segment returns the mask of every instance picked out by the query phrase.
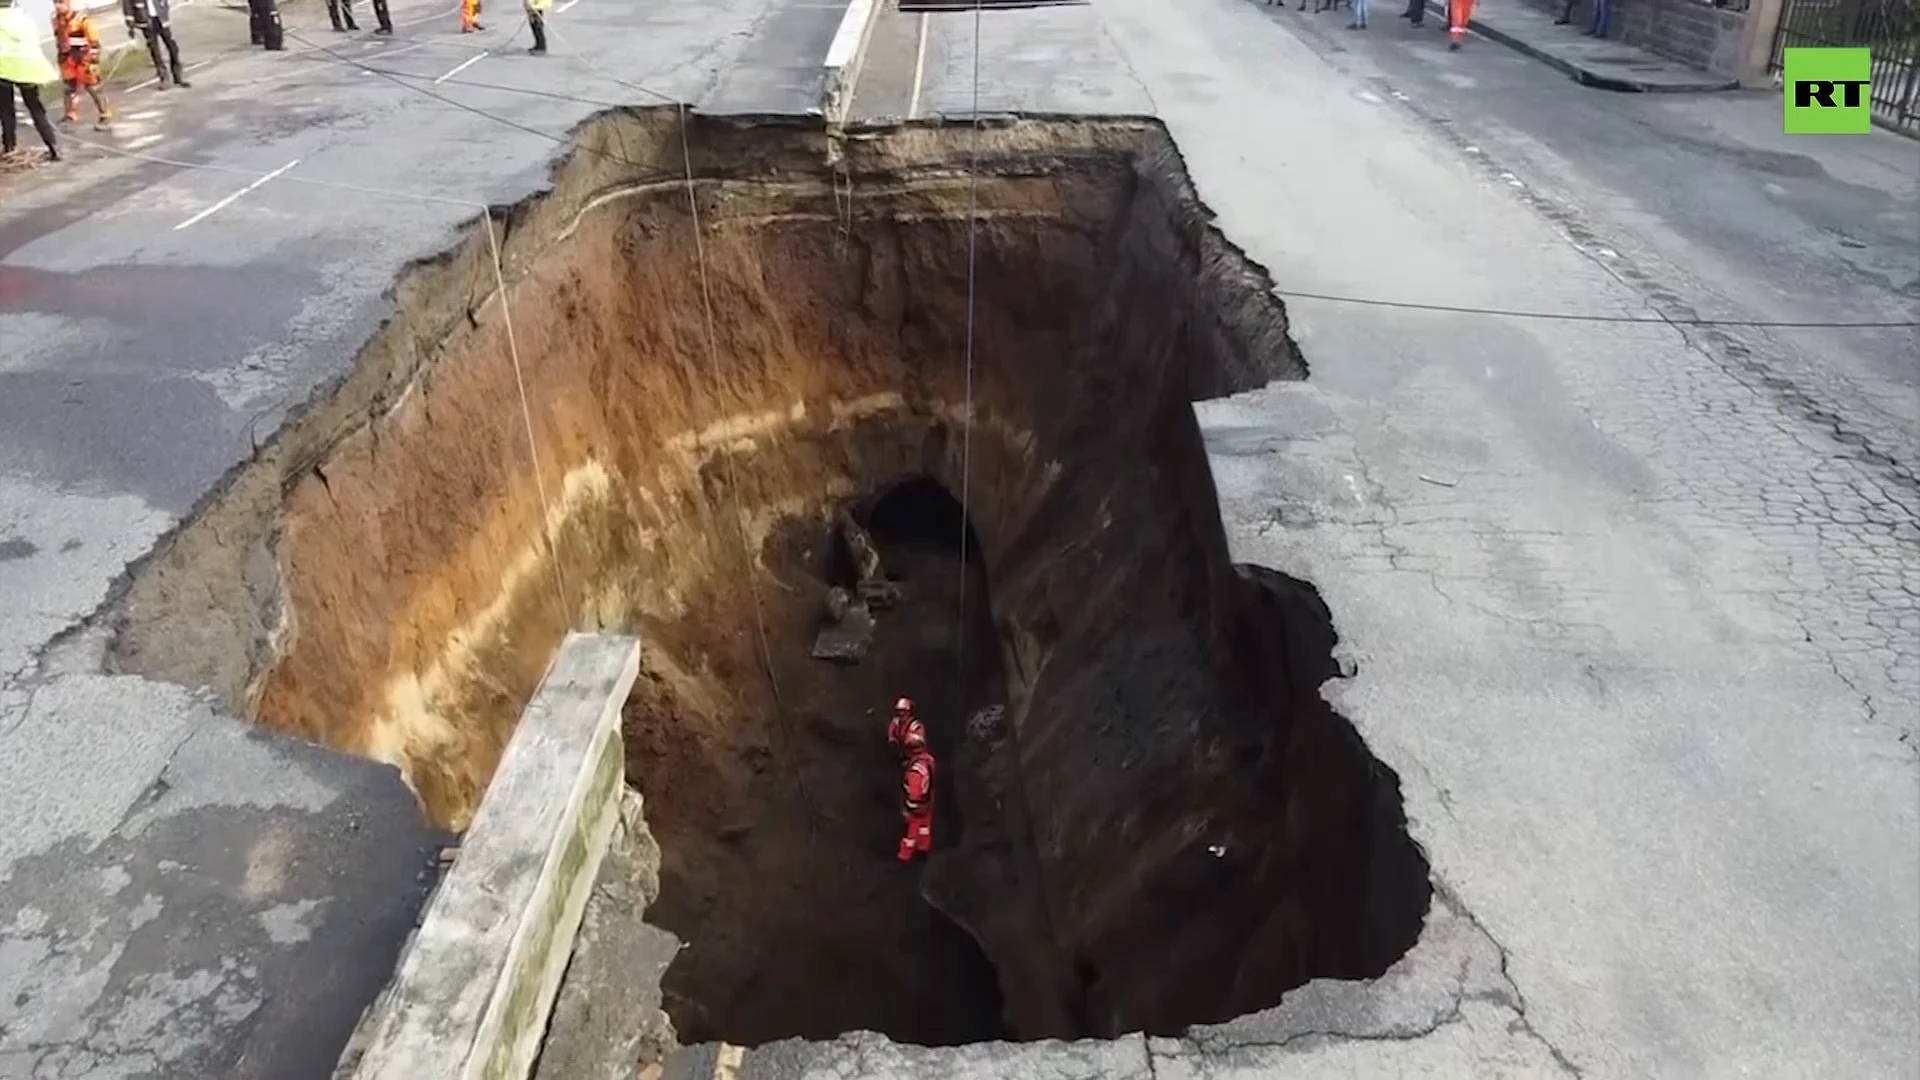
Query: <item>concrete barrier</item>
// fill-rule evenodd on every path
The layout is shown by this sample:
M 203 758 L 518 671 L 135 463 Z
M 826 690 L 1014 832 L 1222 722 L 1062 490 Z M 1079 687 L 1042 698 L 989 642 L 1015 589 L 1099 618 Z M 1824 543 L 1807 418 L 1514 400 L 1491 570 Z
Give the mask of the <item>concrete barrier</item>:
M 450 869 L 431 901 L 389 987 L 370 1009 L 338 1074 L 358 1080 L 521 1080 L 529 1075 L 591 891 L 618 820 L 625 773 L 619 714 L 639 671 L 639 643 L 635 638 L 570 634 L 524 713 Z
M 874 25 L 885 0 L 850 0 L 826 55 L 824 63 L 825 79 L 823 85 L 821 111 L 828 125 L 837 127 L 845 121 Z

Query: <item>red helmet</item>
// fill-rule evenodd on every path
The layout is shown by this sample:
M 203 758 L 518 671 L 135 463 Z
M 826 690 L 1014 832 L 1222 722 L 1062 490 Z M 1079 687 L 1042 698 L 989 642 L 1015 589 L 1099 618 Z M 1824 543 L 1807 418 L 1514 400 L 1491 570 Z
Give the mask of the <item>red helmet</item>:
M 893 711 L 896 716 L 911 716 L 913 712 L 913 704 L 910 698 L 904 697 L 900 697 L 895 701 Z

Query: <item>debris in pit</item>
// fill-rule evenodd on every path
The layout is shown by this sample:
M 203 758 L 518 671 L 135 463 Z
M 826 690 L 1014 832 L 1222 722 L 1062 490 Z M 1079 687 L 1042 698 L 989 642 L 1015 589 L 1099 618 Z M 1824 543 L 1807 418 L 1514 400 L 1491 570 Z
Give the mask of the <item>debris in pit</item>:
M 888 576 L 874 541 L 848 510 L 843 508 L 836 514 L 836 528 L 853 564 L 855 581 L 852 590 L 837 586 L 829 589 L 826 597 L 827 623 L 817 634 L 812 652 L 814 658 L 849 664 L 856 663 L 865 656 L 872 642 L 875 626 L 874 611 L 891 608 L 901 600 L 901 590 Z
M 877 549 L 870 535 L 854 518 L 849 511 L 842 509 L 837 516 L 837 523 L 842 539 L 853 559 L 856 576 L 855 591 L 869 608 L 884 609 L 892 607 L 900 598 L 899 588 L 888 577 Z
M 867 601 L 839 586 L 828 589 L 826 605 L 828 621 L 818 632 L 811 653 L 814 658 L 849 664 L 856 663 L 865 656 L 873 640 L 875 622 Z

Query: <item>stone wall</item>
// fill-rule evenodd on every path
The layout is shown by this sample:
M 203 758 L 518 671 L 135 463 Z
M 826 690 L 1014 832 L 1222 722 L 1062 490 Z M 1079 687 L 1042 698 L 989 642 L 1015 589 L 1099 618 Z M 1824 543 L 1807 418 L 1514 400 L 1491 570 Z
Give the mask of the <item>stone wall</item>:
M 1739 76 L 1740 57 L 1748 12 L 1716 6 L 1706 0 L 1615 0 L 1610 37 L 1717 74 Z M 1571 11 L 1574 25 L 1584 27 L 1591 14 L 1591 0 L 1576 0 Z M 1559 15 L 1564 7 L 1564 0 L 1525 0 L 1530 6 Z

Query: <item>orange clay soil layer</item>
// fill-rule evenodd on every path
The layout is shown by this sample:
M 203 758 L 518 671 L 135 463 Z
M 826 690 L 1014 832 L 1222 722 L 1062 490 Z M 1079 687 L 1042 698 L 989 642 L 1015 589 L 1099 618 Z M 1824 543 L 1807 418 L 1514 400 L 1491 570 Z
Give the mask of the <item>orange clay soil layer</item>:
M 209 688 L 267 725 L 398 765 L 437 824 L 465 823 L 566 627 L 640 633 L 645 673 L 626 710 L 627 767 L 665 854 L 654 920 L 690 944 L 666 975 L 667 1004 L 684 1038 L 748 1042 L 870 1028 L 922 1043 L 1175 1030 L 1266 1006 L 1309 978 L 1378 975 L 1416 938 L 1429 898 L 1425 861 L 1405 835 L 1397 782 L 1320 697 L 1335 639 L 1329 612 L 1305 582 L 1231 562 L 1192 401 L 1306 374 L 1265 276 L 1214 230 L 1165 131 L 1152 120 L 1019 118 L 968 128 L 925 125 L 852 131 L 841 172 L 826 167 L 826 136 L 803 120 L 679 118 L 673 110 L 617 110 L 589 120 L 547 192 L 495 213 L 510 306 L 503 312 L 484 225 L 399 279 L 395 314 L 352 365 L 129 577 L 112 607 L 118 668 Z M 866 523 L 903 593 L 860 664 L 835 667 L 808 656 L 828 586 L 850 583 L 830 522 L 845 507 Z M 919 696 L 943 763 L 938 850 L 927 864 L 894 865 L 896 767 L 880 744 L 885 705 L 900 692 Z M 978 154 L 971 423 L 967 411 L 968 161 Z M 681 158 L 683 135 L 692 157 L 696 230 Z

